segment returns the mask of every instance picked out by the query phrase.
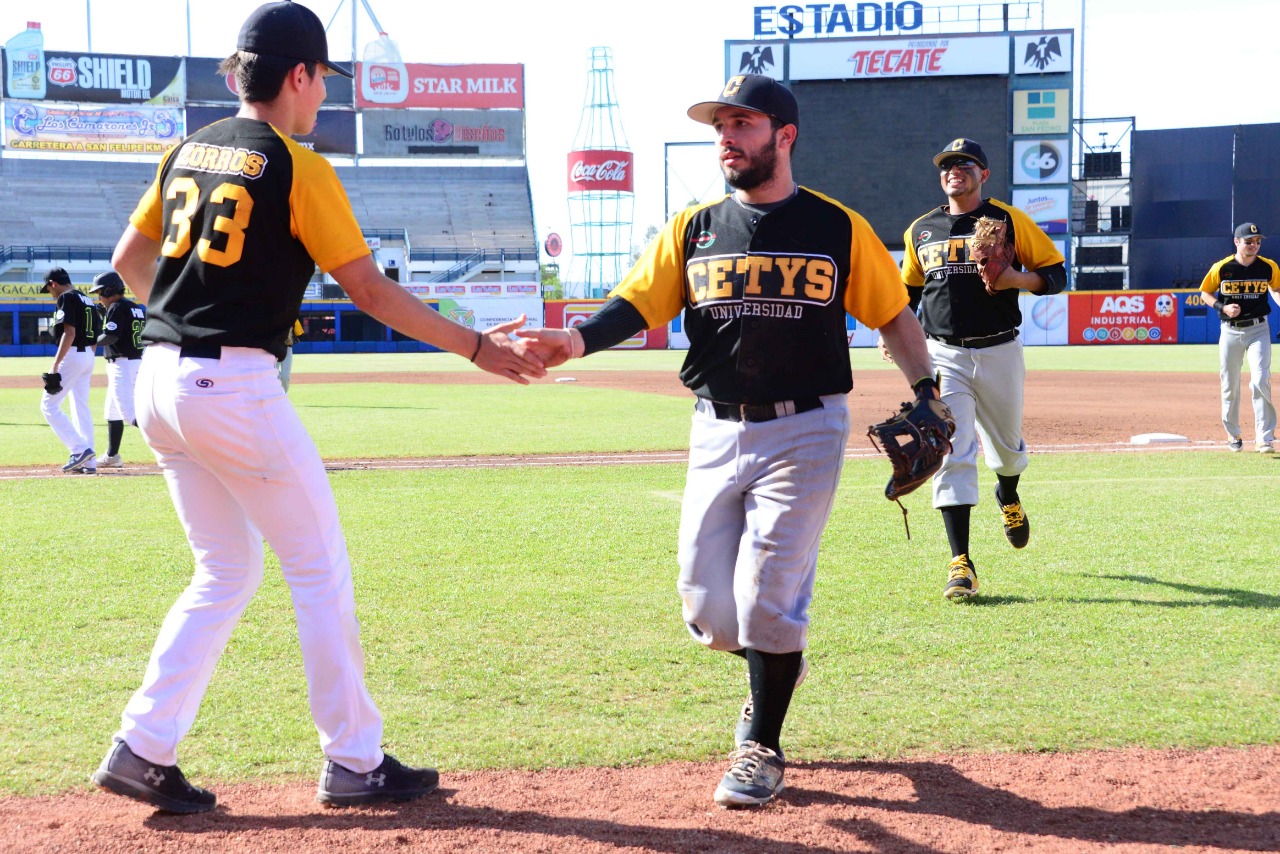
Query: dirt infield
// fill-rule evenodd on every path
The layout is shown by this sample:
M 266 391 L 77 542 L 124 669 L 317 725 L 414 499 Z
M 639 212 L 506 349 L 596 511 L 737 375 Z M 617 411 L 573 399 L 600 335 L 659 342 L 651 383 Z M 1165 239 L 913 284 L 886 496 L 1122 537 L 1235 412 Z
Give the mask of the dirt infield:
M 219 794 L 220 807 L 204 816 L 173 817 L 87 788 L 56 797 L 0 798 L 0 850 L 9 851 L 403 851 L 906 852 L 1034 852 L 1280 851 L 1280 747 L 1238 749 L 935 756 L 905 760 L 796 763 L 787 769 L 788 788 L 778 802 L 762 810 L 729 812 L 714 807 L 710 796 L 724 765 L 687 763 L 641 768 L 454 773 L 444 768 L 441 791 L 419 801 L 393 807 L 330 811 L 314 803 L 314 782 L 224 786 L 192 774 Z M 1157 432 L 1181 434 L 1193 449 L 1222 449 L 1216 375 L 1040 372 L 1027 377 L 1026 433 L 1032 453 L 1089 448 L 1128 450 L 1133 435 Z M 873 372 L 860 375 L 851 398 L 855 427 L 887 414 L 904 397 L 905 385 L 897 373 Z M 687 395 L 671 374 L 583 371 L 572 375 L 579 385 Z M 499 383 L 485 374 L 296 374 L 293 382 Z M 475 465 L 477 460 L 397 461 L 404 465 Z M 676 454 L 637 455 L 637 462 L 681 458 Z M 850 448 L 865 446 L 865 437 L 855 428 Z M 330 460 L 334 469 L 358 466 Z
M 710 795 L 724 766 L 717 764 L 678 764 L 647 768 L 443 774 L 441 790 L 418 801 L 385 807 L 330 811 L 314 803 L 314 783 L 215 787 L 221 802 L 212 813 L 184 817 L 155 813 L 146 806 L 99 792 L 79 792 L 55 798 L 0 799 L 0 844 L 5 851 L 192 852 L 219 851 L 284 852 L 338 851 L 615 852 L 870 852 L 901 853 L 1023 851 L 1045 852 L 1280 851 L 1280 748 L 1251 750 L 1149 751 L 937 757 L 907 761 L 798 763 L 787 769 L 788 788 L 773 805 L 754 811 L 726 811 L 713 806 Z

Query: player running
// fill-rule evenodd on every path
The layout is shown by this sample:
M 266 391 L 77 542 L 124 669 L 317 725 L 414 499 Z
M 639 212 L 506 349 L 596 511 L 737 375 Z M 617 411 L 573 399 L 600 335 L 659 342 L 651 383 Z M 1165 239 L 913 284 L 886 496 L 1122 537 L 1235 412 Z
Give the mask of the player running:
M 765 805 L 783 790 L 785 765 L 780 735 L 793 691 L 806 675 L 805 648 L 819 541 L 833 504 L 849 430 L 847 394 L 853 387 L 844 313 L 881 331 L 919 395 L 931 398 L 936 394 L 924 339 L 890 255 L 863 217 L 835 201 L 794 183 L 790 157 L 799 132 L 799 109 L 789 89 L 765 75 L 732 77 L 717 100 L 691 106 L 688 116 L 715 128 L 722 172 L 734 192 L 718 201 L 680 212 L 668 223 L 597 314 L 573 329 L 523 330 L 549 365 L 609 348 L 642 330 L 662 327 L 683 311 L 690 347 L 679 377 L 696 396 L 679 538 L 679 589 L 686 626 L 698 643 L 746 658 L 750 692 L 738 722 L 730 764 L 713 797 L 723 807 Z

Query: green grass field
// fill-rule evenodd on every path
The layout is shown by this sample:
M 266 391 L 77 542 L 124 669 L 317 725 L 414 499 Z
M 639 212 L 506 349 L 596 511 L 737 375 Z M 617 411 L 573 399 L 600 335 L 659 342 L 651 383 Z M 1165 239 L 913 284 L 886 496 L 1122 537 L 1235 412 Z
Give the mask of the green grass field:
M 913 540 L 905 541 L 899 509 L 881 497 L 888 466 L 881 460 L 849 461 L 821 554 L 810 636 L 811 677 L 796 695 L 784 740 L 795 759 L 919 756 L 937 752 L 1070 750 L 1118 746 L 1191 747 L 1280 743 L 1280 604 L 1275 527 L 1266 521 L 1280 482 L 1280 467 L 1253 454 L 1035 455 L 1022 490 L 1034 530 L 1027 550 L 1009 549 L 990 500 L 975 508 L 973 550 L 984 595 L 960 605 L 940 599 L 948 554 L 942 528 L 924 493 L 908 497 Z M 353 560 L 370 687 L 386 718 L 386 747 L 408 761 L 430 761 L 445 769 L 629 764 L 724 757 L 746 686 L 740 659 L 706 652 L 686 636 L 674 587 L 676 534 L 684 466 L 672 465 L 336 472 L 331 475 Z M 0 531 L 0 709 L 0 794 L 38 794 L 85 787 L 140 676 L 161 618 L 190 576 L 191 557 L 159 476 L 6 480 L 0 499 L 7 523 Z M 678 398 L 554 386 L 531 388 L 300 385 L 293 397 L 326 456 L 510 453 L 537 449 L 586 450 L 602 436 L 639 447 L 681 447 L 689 408 Z M 267 580 L 232 638 L 180 760 L 201 782 L 314 777 L 320 757 L 307 707 L 288 591 L 270 557 Z M 35 408 L 38 393 L 0 391 L 0 462 L 21 462 L 23 443 L 53 440 Z M 1175 347 L 1150 347 L 1165 369 L 1194 370 Z M 132 430 L 135 459 L 146 453 Z M 983 469 L 984 497 L 995 480 Z

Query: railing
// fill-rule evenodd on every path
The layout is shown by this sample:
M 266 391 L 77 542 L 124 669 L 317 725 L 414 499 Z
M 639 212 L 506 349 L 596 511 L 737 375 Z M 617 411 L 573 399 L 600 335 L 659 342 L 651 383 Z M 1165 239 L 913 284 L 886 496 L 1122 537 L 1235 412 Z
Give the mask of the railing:
M 115 246 L 63 246 L 43 245 L 39 246 L 17 245 L 0 246 L 0 264 L 10 264 L 24 261 L 28 263 L 63 261 L 110 261 Z
M 480 250 L 463 257 L 456 264 L 444 271 L 429 276 L 425 281 L 431 283 L 458 281 L 469 272 L 477 267 L 490 262 L 496 262 L 503 265 L 508 261 L 535 261 L 539 258 L 537 252 L 525 250 Z M 413 253 L 410 260 L 426 260 Z
M 409 246 L 409 242 L 407 230 L 403 229 L 362 229 L 362 235 L 366 238 L 376 238 L 382 240 L 388 240 L 399 241 L 407 247 Z

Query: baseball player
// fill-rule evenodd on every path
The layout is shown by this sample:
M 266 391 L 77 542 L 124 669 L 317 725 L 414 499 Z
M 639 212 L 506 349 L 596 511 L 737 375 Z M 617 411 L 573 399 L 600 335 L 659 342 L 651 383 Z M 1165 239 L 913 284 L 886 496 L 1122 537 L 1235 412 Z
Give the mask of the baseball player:
M 324 26 L 314 13 L 296 2 L 271 2 L 250 13 L 239 34 L 236 51 L 220 68 L 235 75 L 242 102 L 237 115 L 203 128 L 167 152 L 114 252 L 113 266 L 148 308 L 137 388 L 137 421 L 161 468 L 195 559 L 195 576 L 164 619 L 142 682 L 123 712 L 120 731 L 93 779 L 98 786 L 174 813 L 212 810 L 215 794 L 188 783 L 177 765 L 177 747 L 191 727 L 216 662 L 264 574 L 264 538 L 278 557 L 291 590 L 312 715 L 325 757 L 316 798 L 333 806 L 418 797 L 437 788 L 435 769 L 406 767 L 382 749 L 383 721 L 366 688 L 349 559 L 332 492 L 320 456 L 280 384 L 276 365 L 316 265 L 329 273 L 363 311 L 405 334 L 463 356 L 489 371 L 521 383 L 546 372 L 507 336 L 524 318 L 479 333 L 442 317 L 378 271 L 333 167 L 290 137 L 312 131 L 330 72 L 352 77 L 351 70 L 329 60 Z
M 96 339 L 102 323 L 99 311 L 93 300 L 75 289 L 65 268 L 57 267 L 47 272 L 42 290 L 51 294 L 57 303 L 50 332 L 58 343 L 53 363 L 49 372 L 43 375 L 45 387 L 41 402 L 42 414 L 58 438 L 69 450 L 69 460 L 62 468 L 62 472 L 96 473 L 92 420 L 89 407 L 90 380 L 94 369 Z M 61 410 L 61 402 L 70 396 L 70 418 Z
M 1006 537 L 1015 548 L 1026 547 L 1031 527 L 1018 493 L 1019 478 L 1029 462 L 1021 430 L 1025 369 L 1018 328 L 1022 320 L 1017 298 L 1020 289 L 1043 294 L 1061 293 L 1066 283 L 1064 258 L 1044 232 L 1024 212 L 1002 202 L 982 197 L 982 187 L 990 175 L 987 156 L 977 141 L 961 138 L 955 140 L 933 158 L 947 202 L 916 220 L 906 229 L 901 273 L 928 340 L 928 348 L 941 379 L 941 396 L 957 422 L 951 450 L 933 481 L 933 503 L 941 512 L 953 556 L 943 594 L 949 600 L 971 597 L 978 592 L 977 571 L 969 555 L 970 509 L 978 503 L 977 451 L 981 439 L 986 463 L 997 475 L 996 499 L 1001 511 Z M 978 266 L 970 244 L 981 218 L 995 220 L 1008 237 L 1009 264 Z
M 1207 306 L 1218 312 L 1221 322 L 1219 344 L 1222 411 L 1222 423 L 1227 434 L 1229 451 L 1240 452 L 1243 446 L 1239 417 L 1241 364 L 1247 356 L 1250 372 L 1250 387 L 1254 413 L 1256 450 L 1261 453 L 1273 453 L 1277 416 L 1271 397 L 1270 371 L 1271 359 L 1270 327 L 1267 318 L 1271 310 L 1267 294 L 1280 303 L 1280 269 L 1275 262 L 1259 254 L 1263 235 L 1256 224 L 1247 221 L 1234 230 L 1235 253 L 1214 264 L 1201 283 L 1202 298 Z
M 783 790 L 785 762 L 779 738 L 793 691 L 807 672 L 804 657 L 819 541 L 832 507 L 849 430 L 847 393 L 853 388 L 844 313 L 880 330 L 920 395 L 933 398 L 935 391 L 925 343 L 892 259 L 864 218 L 841 204 L 792 181 L 791 154 L 798 135 L 799 111 L 791 91 L 768 76 L 744 75 L 731 78 L 717 99 L 691 106 L 689 116 L 716 129 L 721 170 L 734 192 L 718 201 L 685 210 L 671 219 L 597 314 L 575 328 L 522 331 L 550 365 L 606 349 L 647 328 L 659 328 L 683 312 L 691 345 L 679 377 L 695 396 L 678 550 L 683 618 L 694 639 L 712 649 L 745 657 L 751 691 L 739 719 L 729 766 L 713 796 L 724 807 L 763 805 Z
M 107 365 L 108 384 L 104 415 L 108 425 L 108 452 L 97 459 L 97 467 L 120 468 L 123 463 L 119 452 L 126 423 L 136 426 L 134 399 L 137 373 L 141 358 L 141 336 L 145 319 L 145 308 L 124 297 L 125 289 L 124 283 L 115 271 L 107 271 L 96 276 L 89 292 L 97 295 L 104 312 L 103 330 L 96 343 L 102 346 Z

